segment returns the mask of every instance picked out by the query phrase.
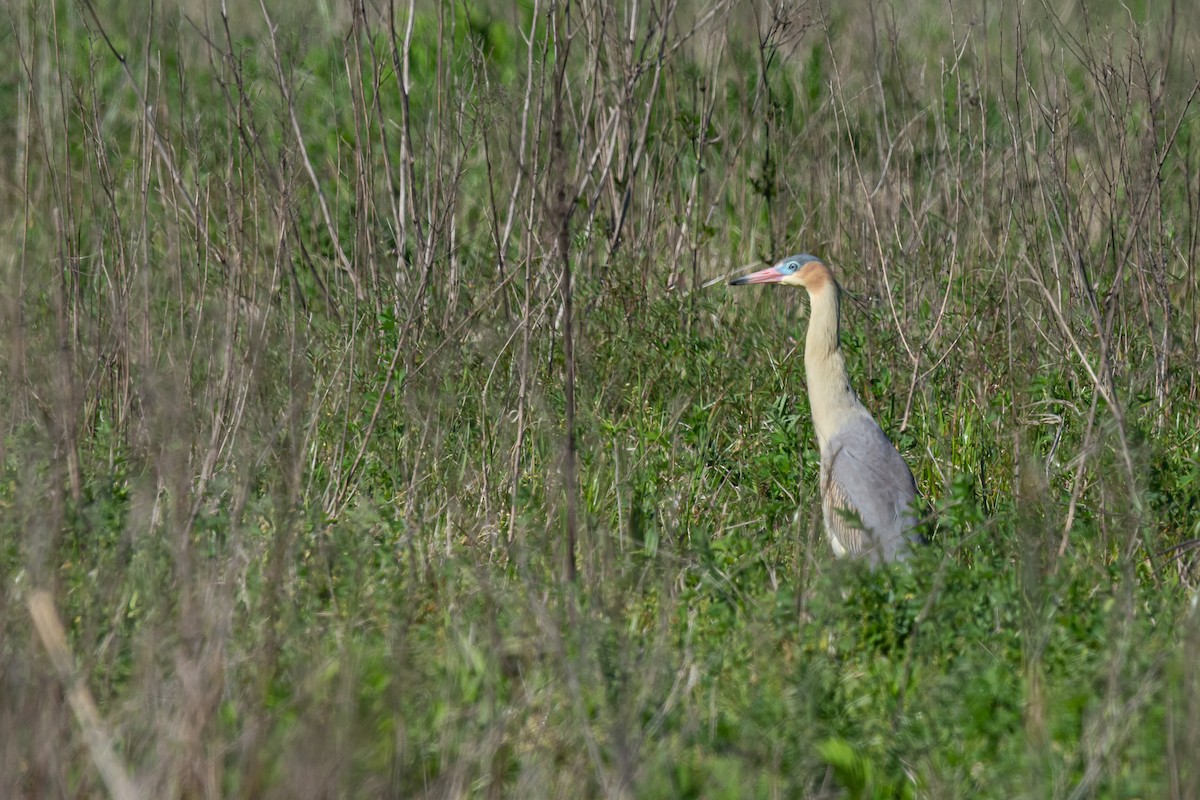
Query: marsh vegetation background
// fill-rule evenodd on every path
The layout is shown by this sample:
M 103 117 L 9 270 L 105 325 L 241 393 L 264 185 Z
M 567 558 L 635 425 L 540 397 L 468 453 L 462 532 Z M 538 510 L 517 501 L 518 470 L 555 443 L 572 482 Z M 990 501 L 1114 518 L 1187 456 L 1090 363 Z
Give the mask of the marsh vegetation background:
M 0 795 L 7 797 L 303 798 L 1200 797 L 1200 568 L 1200 275 L 1199 18 L 1174 4 L 1145 2 L 725 2 L 153 2 L 8 2 L 0 35 Z M 743 267 L 805 250 L 834 263 L 847 290 L 842 334 L 855 387 L 911 464 L 928 506 L 928 545 L 909 566 L 872 573 L 833 560 L 822 537 L 801 350 L 805 303 L 799 291 L 729 290 L 723 280 Z

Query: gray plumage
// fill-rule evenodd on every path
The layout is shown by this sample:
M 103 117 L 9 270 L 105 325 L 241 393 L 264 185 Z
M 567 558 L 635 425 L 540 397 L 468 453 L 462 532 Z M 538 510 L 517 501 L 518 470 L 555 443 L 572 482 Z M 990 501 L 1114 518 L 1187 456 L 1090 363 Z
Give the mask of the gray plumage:
M 826 531 L 837 554 L 865 558 L 874 564 L 902 559 L 907 555 L 908 545 L 917 540 L 906 536 L 917 522 L 911 506 L 916 496 L 915 481 L 906 463 L 874 420 L 858 416 L 832 438 L 821 454 L 820 477 L 823 514 Z
M 921 541 L 914 529 L 917 520 L 912 506 L 917 496 L 915 481 L 905 461 L 850 387 L 840 343 L 839 326 L 839 287 L 829 267 L 811 255 L 792 256 L 769 268 L 735 280 L 734 284 L 780 283 L 805 287 L 810 299 L 811 313 L 805 344 L 806 383 L 821 458 L 820 491 L 826 533 L 836 554 L 866 559 L 875 564 L 906 558 L 910 545 Z

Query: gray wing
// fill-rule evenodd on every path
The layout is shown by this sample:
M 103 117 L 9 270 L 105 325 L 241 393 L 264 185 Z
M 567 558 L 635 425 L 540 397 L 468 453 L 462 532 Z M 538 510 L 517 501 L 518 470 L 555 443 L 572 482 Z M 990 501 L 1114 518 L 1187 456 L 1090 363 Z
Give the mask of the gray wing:
M 910 540 L 915 541 L 916 535 L 906 536 L 917 520 L 911 507 L 916 494 L 915 481 L 908 466 L 887 437 L 870 416 L 854 419 L 832 438 L 821 459 L 821 492 L 826 530 L 838 555 L 865 556 L 873 563 L 904 559 Z

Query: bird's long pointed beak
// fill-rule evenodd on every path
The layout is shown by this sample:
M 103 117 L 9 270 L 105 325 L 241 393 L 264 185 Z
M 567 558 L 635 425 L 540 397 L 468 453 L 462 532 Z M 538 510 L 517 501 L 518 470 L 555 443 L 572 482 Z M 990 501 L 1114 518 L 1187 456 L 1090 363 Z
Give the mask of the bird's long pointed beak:
M 774 267 L 771 267 L 731 280 L 729 285 L 738 285 L 757 284 L 774 283 L 782 281 L 785 275 L 779 271 Z

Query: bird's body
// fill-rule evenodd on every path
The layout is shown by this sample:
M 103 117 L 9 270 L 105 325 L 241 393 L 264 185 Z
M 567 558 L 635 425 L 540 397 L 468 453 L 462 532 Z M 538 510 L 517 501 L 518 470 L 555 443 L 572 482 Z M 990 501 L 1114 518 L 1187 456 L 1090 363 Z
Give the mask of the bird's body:
M 811 255 L 791 256 L 772 267 L 738 279 L 733 284 L 778 283 L 801 286 L 809 292 L 811 311 L 805 346 L 806 383 L 820 455 L 820 492 L 826 532 L 836 555 L 868 559 L 872 564 L 903 559 L 917 536 L 913 530 L 916 520 L 912 507 L 917 487 L 907 464 L 851 388 L 839 340 L 839 287 L 829 267 Z

